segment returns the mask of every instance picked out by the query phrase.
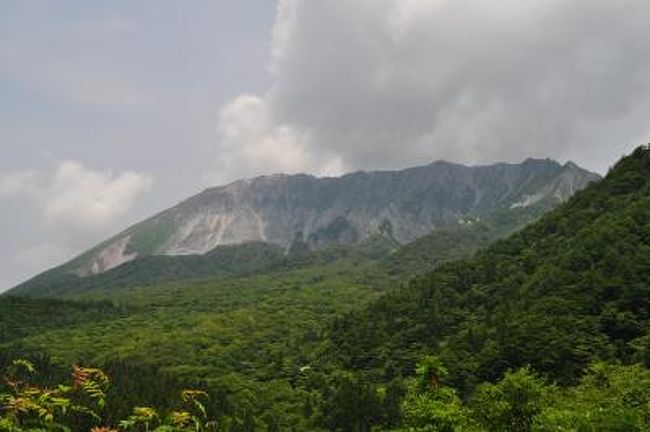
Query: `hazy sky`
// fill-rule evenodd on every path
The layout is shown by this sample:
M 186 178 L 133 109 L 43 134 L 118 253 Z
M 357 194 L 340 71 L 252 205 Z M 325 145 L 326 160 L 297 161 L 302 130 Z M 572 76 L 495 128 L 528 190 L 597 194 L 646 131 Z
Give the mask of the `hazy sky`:
M 650 138 L 650 3 L 646 0 L 280 0 L 132 1 L 0 0 L 0 291 L 48 267 L 60 263 L 115 232 L 206 187 L 241 177 L 274 172 L 308 172 L 323 175 L 358 169 L 397 168 L 443 159 L 472 164 L 521 160 L 527 157 L 550 157 L 563 161 L 570 159 L 601 174 L 623 154 Z

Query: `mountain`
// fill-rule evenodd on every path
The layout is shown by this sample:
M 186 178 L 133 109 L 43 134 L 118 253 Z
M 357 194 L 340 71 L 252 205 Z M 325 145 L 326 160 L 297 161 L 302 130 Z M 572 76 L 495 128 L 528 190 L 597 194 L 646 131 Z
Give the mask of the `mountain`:
M 103 273 L 138 258 L 161 255 L 201 255 L 221 246 L 263 241 L 278 246 L 286 250 L 316 250 L 333 245 L 359 244 L 378 234 L 401 244 L 412 241 L 450 223 L 478 218 L 495 210 L 530 206 L 536 203 L 558 204 L 599 177 L 569 162 L 563 165 L 551 160 L 528 159 L 522 163 L 471 167 L 440 161 L 424 166 L 395 171 L 357 172 L 334 178 L 318 178 L 307 175 L 272 175 L 237 181 L 227 185 L 208 189 L 153 217 L 131 227 L 54 271 L 85 276 Z
M 110 291 L 126 287 L 147 287 L 174 282 L 242 278 L 253 275 L 274 274 L 279 276 L 297 269 L 306 269 L 354 260 L 368 272 L 382 276 L 386 282 L 381 286 L 388 286 L 388 281 L 407 278 L 424 273 L 445 262 L 469 256 L 481 248 L 522 228 L 549 210 L 546 204 L 539 203 L 524 207 L 517 207 L 499 210 L 482 216 L 480 220 L 463 220 L 443 226 L 429 234 L 403 246 L 397 245 L 394 240 L 381 235 L 375 235 L 355 245 L 335 245 L 314 251 L 293 247 L 288 254 L 279 246 L 261 242 L 252 242 L 235 245 L 218 246 L 209 252 L 201 255 L 183 255 L 179 256 L 157 255 L 143 256 L 101 273 L 82 277 L 72 272 L 62 271 L 61 267 L 45 272 L 13 289 L 9 294 L 60 298 L 91 297 L 100 291 L 110 300 Z
M 323 359 L 333 359 L 338 366 L 356 371 L 378 381 L 390 380 L 393 376 L 413 374 L 414 363 L 425 355 L 438 354 L 450 372 L 449 382 L 466 394 L 481 382 L 498 380 L 507 370 L 527 366 L 561 384 L 573 384 L 590 363 L 596 360 L 650 363 L 650 146 L 642 146 L 616 164 L 603 180 L 590 185 L 563 205 L 507 239 L 495 243 L 472 258 L 446 264 L 379 299 L 361 310 L 352 312 L 331 326 Z
M 75 301 L 0 298 L 0 326 L 9 325 L 0 352 L 46 351 L 59 362 L 103 365 L 119 360 L 158 367 L 177 378 L 190 381 L 202 380 L 217 396 L 217 411 L 239 431 L 242 419 L 250 419 L 250 430 L 342 430 L 362 416 L 360 430 L 409 430 L 408 417 L 420 412 L 430 425 L 434 416 L 462 416 L 487 424 L 464 430 L 531 430 L 494 425 L 481 415 L 503 417 L 505 411 L 517 411 L 521 404 L 539 407 L 523 413 L 548 427 L 538 430 L 645 430 L 628 426 L 646 417 L 648 372 L 640 366 L 604 367 L 593 361 L 650 364 L 650 296 L 648 278 L 650 271 L 650 148 L 642 147 L 616 165 L 604 180 L 592 183 L 559 207 L 538 218 L 543 205 L 507 205 L 478 217 L 469 217 L 450 223 L 388 254 L 380 249 L 394 245 L 388 237 L 376 235 L 353 246 L 334 246 L 313 251 L 285 255 L 282 247 L 259 243 L 218 247 L 204 256 L 146 256 L 101 274 L 80 279 L 88 283 L 123 277 L 160 259 L 162 274 L 170 268 L 193 274 L 195 265 L 209 273 L 242 261 L 252 261 L 251 268 L 229 268 L 232 273 L 197 281 L 156 282 L 145 286 L 120 283 L 113 288 L 83 290 L 70 295 Z M 413 379 L 430 354 L 431 364 L 440 361 L 449 374 L 425 380 L 427 394 Z M 160 388 L 136 375 L 125 375 L 133 386 Z M 532 390 L 545 400 L 543 408 L 527 399 Z M 611 419 L 625 419 L 623 427 L 602 421 L 604 412 Z M 575 426 L 585 422 L 603 427 Z M 507 374 L 525 364 L 531 367 Z M 471 257 L 471 251 L 488 246 Z

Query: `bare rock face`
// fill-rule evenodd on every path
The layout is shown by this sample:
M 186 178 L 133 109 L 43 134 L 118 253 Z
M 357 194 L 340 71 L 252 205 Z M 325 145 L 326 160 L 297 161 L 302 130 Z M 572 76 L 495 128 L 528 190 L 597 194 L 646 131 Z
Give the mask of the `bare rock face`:
M 308 175 L 272 175 L 237 181 L 227 185 L 208 189 L 153 217 L 130 228 L 75 260 L 76 272 L 80 275 L 97 274 L 142 255 L 163 254 L 169 255 L 202 254 L 217 246 L 262 241 L 288 248 L 299 242 L 311 249 L 318 249 L 333 244 L 355 244 L 377 234 L 385 235 L 400 243 L 412 241 L 447 223 L 481 215 L 499 209 L 527 206 L 546 200 L 558 204 L 599 177 L 571 163 L 561 165 L 551 160 L 529 159 L 520 164 L 500 164 L 472 167 L 443 162 L 397 171 L 357 172 L 334 178 L 318 178 Z

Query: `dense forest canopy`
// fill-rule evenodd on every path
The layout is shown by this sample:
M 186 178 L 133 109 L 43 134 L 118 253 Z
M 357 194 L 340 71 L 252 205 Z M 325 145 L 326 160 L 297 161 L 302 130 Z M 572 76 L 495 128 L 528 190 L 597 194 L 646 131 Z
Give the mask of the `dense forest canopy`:
M 471 390 L 477 382 L 496 379 L 507 369 L 526 365 L 562 383 L 573 383 L 584 367 L 595 359 L 638 361 L 647 359 L 650 302 L 650 150 L 642 147 L 617 164 L 603 181 L 593 184 L 561 207 L 520 232 L 484 250 L 472 259 L 450 263 L 388 294 L 361 311 L 355 311 L 333 324 L 331 332 L 332 352 L 345 367 L 373 372 L 378 375 L 390 373 L 386 368 L 406 372 L 416 358 L 430 351 L 439 352 L 451 369 L 451 380 L 461 388 Z

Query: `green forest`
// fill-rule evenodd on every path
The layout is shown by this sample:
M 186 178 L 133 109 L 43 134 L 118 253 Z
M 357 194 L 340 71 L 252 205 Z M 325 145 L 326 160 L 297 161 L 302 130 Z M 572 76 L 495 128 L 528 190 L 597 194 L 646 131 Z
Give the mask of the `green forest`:
M 200 257 L 150 257 L 89 279 L 63 274 L 46 274 L 31 282 L 31 289 L 0 296 L 0 430 L 147 431 L 198 430 L 237 431 L 650 431 L 650 147 L 643 145 L 617 163 L 603 180 L 593 183 L 553 210 L 547 204 L 499 211 L 482 219 L 448 226 L 405 246 L 379 236 L 355 247 L 334 247 L 316 252 L 296 251 L 288 255 L 272 246 L 257 243 L 219 249 Z

